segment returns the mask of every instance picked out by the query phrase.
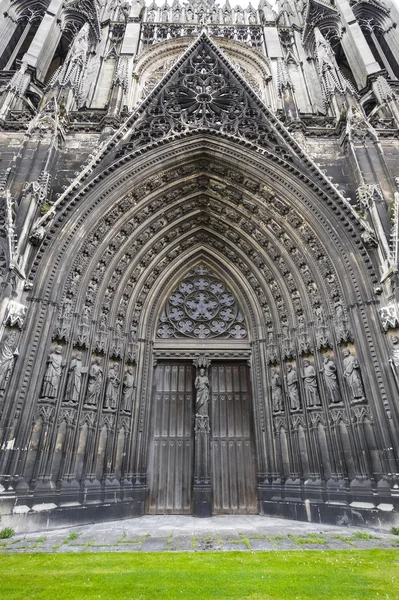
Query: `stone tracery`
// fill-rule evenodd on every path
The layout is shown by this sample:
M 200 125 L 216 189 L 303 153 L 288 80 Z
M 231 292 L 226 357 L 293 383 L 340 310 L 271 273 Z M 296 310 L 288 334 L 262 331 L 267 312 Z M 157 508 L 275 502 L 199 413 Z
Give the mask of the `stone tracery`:
M 157 336 L 164 339 L 187 336 L 202 339 L 206 338 L 223 337 L 235 339 L 242 339 L 248 336 L 243 315 L 234 296 L 223 282 L 210 270 L 204 265 L 199 265 L 186 275 L 169 297 L 166 303 L 165 308 L 161 315 L 157 331 Z

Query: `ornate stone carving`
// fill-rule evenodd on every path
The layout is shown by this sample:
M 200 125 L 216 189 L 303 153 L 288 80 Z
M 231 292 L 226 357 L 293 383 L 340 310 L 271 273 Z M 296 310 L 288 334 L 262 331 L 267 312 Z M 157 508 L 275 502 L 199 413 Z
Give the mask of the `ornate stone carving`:
M 279 374 L 275 368 L 272 368 L 270 372 L 271 390 L 271 396 L 272 400 L 273 412 L 278 413 L 283 410 L 282 385 L 281 379 Z
M 204 265 L 199 265 L 187 274 L 170 296 L 161 317 L 157 332 L 157 336 L 164 339 L 180 337 L 189 337 L 202 339 L 216 337 L 239 339 L 248 338 L 244 318 L 234 295 L 230 292 L 225 283 L 220 280 L 213 271 Z
M 195 434 L 209 434 L 210 432 L 209 420 L 209 416 L 204 414 L 197 413 L 195 416 L 195 426 L 194 428 Z
M 76 337 L 76 344 L 80 346 L 84 346 L 88 347 L 90 336 L 91 314 L 92 309 L 88 306 L 84 306 L 82 314 L 78 321 Z
M 300 403 L 298 383 L 298 378 L 297 373 L 293 366 L 289 362 L 287 365 L 287 372 L 286 379 L 287 385 L 288 395 L 290 402 L 290 407 L 291 411 L 295 411 L 300 409 Z
M 27 311 L 27 307 L 23 304 L 14 300 L 9 300 L 6 312 L 5 320 L 5 324 L 12 326 L 10 327 L 16 326 L 20 328 L 23 327 Z
M 17 344 L 17 332 L 12 331 L 4 337 L 0 345 L 0 392 L 4 392 L 13 370 L 15 360 L 18 355 Z
M 196 398 L 196 414 L 201 415 L 208 415 L 209 393 L 209 380 L 206 374 L 206 370 L 203 367 L 199 369 L 199 373 L 195 380 Z
M 312 363 L 307 359 L 303 359 L 303 374 L 302 378 L 304 382 L 304 386 L 306 402 L 306 406 L 309 408 L 315 408 L 321 406 L 316 376 L 316 372 Z
M 114 363 L 109 370 L 108 374 L 106 391 L 105 393 L 104 408 L 107 409 L 116 410 L 118 402 L 120 382 L 119 367 L 118 363 Z
M 41 397 L 55 400 L 57 396 L 62 373 L 62 346 L 56 346 L 53 351 L 48 355 L 47 366 L 43 381 L 41 393 Z
M 82 353 L 78 352 L 72 359 L 69 368 L 67 385 L 65 395 L 65 401 L 72 404 L 78 404 L 81 390 L 82 366 Z
M 89 377 L 87 393 L 85 403 L 86 406 L 94 407 L 98 407 L 98 402 L 101 392 L 103 380 L 103 369 L 101 365 L 101 360 L 98 356 L 94 360 L 89 373 Z
M 390 362 L 392 366 L 397 372 L 399 375 L 399 336 L 395 334 L 391 336 L 390 341 L 392 346 L 391 349 Z
M 342 400 L 338 384 L 336 372 L 337 372 L 336 366 L 329 354 L 325 353 L 323 356 L 323 367 L 322 371 L 328 394 L 329 403 L 334 404 L 342 402 Z
M 361 377 L 360 366 L 357 357 L 353 356 L 347 348 L 342 351 L 343 357 L 343 365 L 344 371 L 343 373 L 348 385 L 348 389 L 350 393 L 353 402 L 360 402 L 365 400 L 365 396 Z
M 125 374 L 123 381 L 122 401 L 121 410 L 126 413 L 130 414 L 132 410 L 133 398 L 133 394 L 135 385 L 135 381 L 132 367 L 128 367 Z

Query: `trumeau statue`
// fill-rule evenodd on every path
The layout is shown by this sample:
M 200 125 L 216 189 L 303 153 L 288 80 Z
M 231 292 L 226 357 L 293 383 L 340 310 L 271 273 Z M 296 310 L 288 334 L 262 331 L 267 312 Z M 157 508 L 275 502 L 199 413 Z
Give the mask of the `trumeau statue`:
M 209 391 L 209 380 L 207 376 L 204 368 L 201 368 L 198 375 L 195 380 L 195 389 L 197 390 L 196 397 L 196 413 L 200 415 L 208 415 Z
M 350 353 L 349 349 L 345 348 L 342 353 L 344 358 L 343 357 L 344 376 L 346 379 L 351 396 L 353 401 L 361 401 L 365 399 L 365 396 L 360 371 L 360 365 L 357 358 Z
M 62 347 L 57 345 L 50 354 L 48 358 L 46 371 L 44 376 L 41 395 L 44 398 L 49 398 L 54 399 L 57 397 L 62 371 Z

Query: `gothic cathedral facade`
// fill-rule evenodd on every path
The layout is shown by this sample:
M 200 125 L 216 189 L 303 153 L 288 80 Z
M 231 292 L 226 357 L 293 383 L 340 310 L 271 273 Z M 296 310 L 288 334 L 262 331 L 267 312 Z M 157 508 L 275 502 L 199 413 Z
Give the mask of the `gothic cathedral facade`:
M 283 0 L 240 8 L 210 0 L 188 0 L 146 4 L 141 0 L 0 0 L 0 511 L 3 523 L 24 528 L 153 514 L 264 514 L 328 523 L 391 524 L 399 521 L 399 292 L 398 267 L 399 156 L 399 11 L 391 0 Z

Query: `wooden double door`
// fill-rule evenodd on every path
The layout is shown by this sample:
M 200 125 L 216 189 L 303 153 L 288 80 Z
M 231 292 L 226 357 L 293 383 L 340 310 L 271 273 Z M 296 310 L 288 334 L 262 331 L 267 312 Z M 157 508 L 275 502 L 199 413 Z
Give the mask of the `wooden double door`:
M 154 375 L 153 398 L 148 454 L 148 493 L 147 512 L 151 514 L 192 514 L 193 469 L 194 465 L 195 369 L 189 362 L 165 362 L 157 363 Z M 211 477 L 214 514 L 257 514 L 255 462 L 252 414 L 252 400 L 248 366 L 243 362 L 212 362 L 208 372 L 210 383 L 210 437 Z

